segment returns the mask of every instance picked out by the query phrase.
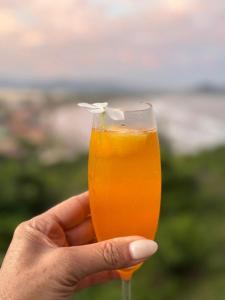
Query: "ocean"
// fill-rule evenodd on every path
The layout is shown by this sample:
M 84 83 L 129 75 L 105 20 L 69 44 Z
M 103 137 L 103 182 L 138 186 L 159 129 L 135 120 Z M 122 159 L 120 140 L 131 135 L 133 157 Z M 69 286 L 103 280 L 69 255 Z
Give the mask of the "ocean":
M 172 150 L 178 153 L 194 153 L 206 149 L 215 147 L 221 145 L 225 145 L 225 95 L 199 94 L 186 94 L 178 93 L 174 94 L 153 96 L 146 96 L 141 98 L 133 97 L 122 97 L 112 101 L 114 106 L 121 104 L 135 102 L 151 102 L 153 105 L 158 125 L 158 130 L 160 135 L 165 137 L 168 141 Z M 91 127 L 92 115 L 86 111 L 77 107 L 77 104 L 72 104 L 58 107 L 43 117 L 44 123 L 46 127 L 55 137 L 63 142 L 74 152 L 82 152 L 88 150 L 89 139 Z M 79 102 L 84 102 L 81 98 Z

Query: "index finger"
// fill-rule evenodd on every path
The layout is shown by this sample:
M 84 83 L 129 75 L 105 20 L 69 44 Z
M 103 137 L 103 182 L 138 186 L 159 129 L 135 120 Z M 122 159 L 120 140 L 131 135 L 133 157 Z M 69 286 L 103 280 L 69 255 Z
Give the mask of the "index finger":
M 86 219 L 90 212 L 89 201 L 89 192 L 85 192 L 81 194 L 70 198 L 55 206 L 47 211 L 46 214 L 50 214 L 57 218 L 57 220 L 63 228 L 65 230 L 71 229 L 72 228 L 79 224 L 85 219 Z

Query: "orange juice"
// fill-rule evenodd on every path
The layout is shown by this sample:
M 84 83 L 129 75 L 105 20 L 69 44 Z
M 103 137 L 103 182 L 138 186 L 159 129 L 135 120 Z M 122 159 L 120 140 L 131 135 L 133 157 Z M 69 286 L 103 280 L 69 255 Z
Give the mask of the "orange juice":
M 160 156 L 158 137 L 156 129 L 151 131 L 130 129 L 120 127 L 109 129 L 93 129 L 91 137 L 89 157 L 89 186 L 91 213 L 96 234 L 99 241 L 121 236 L 140 235 L 150 239 L 154 239 L 158 222 L 160 207 L 161 179 Z M 128 280 L 137 266 L 131 268 L 120 271 L 121 277 Z

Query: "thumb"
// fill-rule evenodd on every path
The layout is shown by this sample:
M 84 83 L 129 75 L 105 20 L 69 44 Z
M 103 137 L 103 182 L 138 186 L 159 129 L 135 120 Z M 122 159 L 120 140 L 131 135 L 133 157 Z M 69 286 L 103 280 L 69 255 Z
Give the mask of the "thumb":
M 76 278 L 80 279 L 88 275 L 102 271 L 109 270 L 124 268 L 134 265 L 143 261 L 150 256 L 154 254 L 157 250 L 158 246 L 156 242 L 137 236 L 131 237 L 122 237 L 104 241 L 97 243 L 81 246 L 77 246 L 66 248 L 69 252 L 68 259 L 70 256 L 70 263 L 72 275 Z

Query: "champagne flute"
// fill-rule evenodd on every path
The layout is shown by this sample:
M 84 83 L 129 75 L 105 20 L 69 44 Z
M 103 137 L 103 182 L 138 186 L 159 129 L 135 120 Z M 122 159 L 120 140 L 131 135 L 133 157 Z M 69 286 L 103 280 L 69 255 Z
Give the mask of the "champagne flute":
M 160 209 L 161 187 L 161 176 L 160 151 L 156 125 L 152 105 L 146 103 L 134 108 L 130 105 L 127 109 L 123 110 L 124 120 L 114 120 L 106 113 L 95 114 L 93 118 L 93 124 L 89 152 L 88 177 L 91 213 L 96 234 L 98 241 L 104 240 L 116 237 L 136 235 L 144 236 L 149 239 L 154 239 L 157 227 Z M 132 275 L 142 264 L 138 264 L 129 268 L 118 270 L 122 281 L 122 292 L 124 300 L 131 300 L 131 294 L 130 288 Z

